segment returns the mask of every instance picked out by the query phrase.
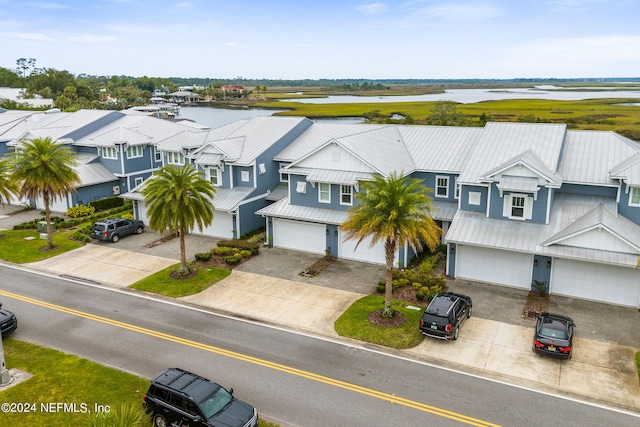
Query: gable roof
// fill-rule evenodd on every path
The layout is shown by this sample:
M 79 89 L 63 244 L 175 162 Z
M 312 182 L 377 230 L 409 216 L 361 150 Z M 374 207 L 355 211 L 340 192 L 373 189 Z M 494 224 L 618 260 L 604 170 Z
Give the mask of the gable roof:
M 95 147 L 106 147 L 113 146 L 116 144 L 123 144 L 130 146 L 149 144 L 152 142 L 152 138 L 139 132 L 121 127 L 119 127 L 93 137 L 89 138 L 89 140 L 94 142 Z
M 522 166 L 527 168 L 535 174 L 544 179 L 553 186 L 558 187 L 562 184 L 562 177 L 557 173 L 549 169 L 535 153 L 530 148 L 488 171 L 479 177 L 479 181 L 486 181 L 491 182 L 495 176 L 512 168 L 518 166 Z
M 612 169 L 609 174 L 611 179 L 621 179 L 625 181 L 627 185 L 634 186 L 640 186 L 640 152 L 636 152 L 636 153 Z
M 568 239 L 593 230 L 604 230 L 626 244 L 632 247 L 638 252 L 640 252 L 640 229 L 631 221 L 621 216 L 617 216 L 604 206 L 601 202 L 594 208 L 563 229 L 551 236 L 542 243 L 543 246 L 549 246 L 562 243 Z
M 527 164 L 534 165 L 536 170 L 546 171 L 546 175 L 554 176 L 558 168 L 559 161 L 566 132 L 566 124 L 547 124 L 515 123 L 487 123 L 482 134 L 474 145 L 472 152 L 466 165 L 459 177 L 458 182 L 469 184 L 479 184 L 488 174 L 497 170 L 515 160 L 520 156 L 526 156 Z

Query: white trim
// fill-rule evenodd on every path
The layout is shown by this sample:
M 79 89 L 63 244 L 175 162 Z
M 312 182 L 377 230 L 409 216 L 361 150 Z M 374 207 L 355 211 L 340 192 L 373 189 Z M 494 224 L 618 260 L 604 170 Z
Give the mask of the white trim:
M 299 193 L 306 193 L 306 181 L 298 181 L 296 187 L 296 192 Z
M 171 165 L 181 165 L 181 166 L 185 164 L 185 158 L 184 153 L 180 152 L 167 152 L 167 163 Z
M 519 220 L 526 220 L 532 218 L 532 214 L 533 198 L 529 195 L 521 193 L 512 193 L 504 197 L 503 210 L 503 216 L 504 216 L 510 219 Z M 512 214 L 514 213 L 514 208 L 519 209 L 517 208 L 522 208 L 522 216 Z M 518 199 L 522 199 L 522 206 L 515 206 L 514 203 Z
M 223 171 L 218 168 L 209 166 L 205 168 L 205 172 L 208 180 L 211 182 L 214 187 L 220 187 L 222 184 L 222 172 Z M 215 176 L 212 175 L 212 172 L 215 172 Z
M 439 198 L 448 198 L 449 192 L 449 188 L 450 178 L 449 176 L 441 175 L 436 175 L 435 178 L 434 193 L 434 197 Z M 443 185 L 439 185 L 438 181 L 440 180 L 445 180 L 447 184 Z M 445 194 L 439 194 L 439 189 L 443 189 L 445 190 Z
M 143 157 L 144 153 L 144 147 L 140 145 L 134 145 L 136 146 L 131 146 L 127 147 L 126 151 L 127 159 L 139 158 Z
M 249 182 L 250 180 L 250 175 L 249 171 L 243 171 L 245 170 L 241 171 L 241 182 Z
M 351 206 L 353 205 L 354 189 L 352 185 L 347 185 L 341 184 L 340 187 L 340 205 Z M 349 202 L 344 202 L 342 197 L 348 194 L 349 196 Z M 343 189 L 345 188 L 349 188 L 349 193 L 345 193 Z
M 632 207 L 640 207 L 640 187 L 629 186 L 629 194 L 628 205 Z M 638 200 L 637 202 L 633 202 L 634 192 L 635 191 L 637 191 Z
M 101 152 L 102 150 L 102 156 L 104 159 L 117 160 L 118 158 L 118 152 L 117 147 L 111 146 L 109 147 L 102 147 Z
M 318 183 L 318 201 L 319 203 L 330 204 L 331 202 L 331 184 L 329 183 Z M 324 194 L 328 195 L 327 196 L 327 200 L 323 200 L 322 196 Z M 322 187 L 326 185 L 328 188 L 326 191 L 322 190 Z
M 135 178 L 134 179 L 134 188 L 143 183 L 144 182 L 144 178 L 142 177 L 137 177 Z

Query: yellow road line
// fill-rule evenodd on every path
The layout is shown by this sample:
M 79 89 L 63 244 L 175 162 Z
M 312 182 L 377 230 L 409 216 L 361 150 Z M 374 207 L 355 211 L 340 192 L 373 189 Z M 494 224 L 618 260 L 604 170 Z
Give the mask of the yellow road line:
M 457 413 L 390 394 L 360 386 L 299 369 L 220 348 L 126 323 L 61 306 L 56 305 L 39 300 L 6 291 L 0 290 L 0 295 L 50 309 L 139 333 L 195 348 L 261 366 L 347 390 L 408 407 L 477 427 L 500 427 L 497 425 Z

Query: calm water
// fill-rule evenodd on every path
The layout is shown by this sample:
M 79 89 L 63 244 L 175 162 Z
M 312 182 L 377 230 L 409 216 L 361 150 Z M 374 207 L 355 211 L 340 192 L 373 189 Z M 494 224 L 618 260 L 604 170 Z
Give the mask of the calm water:
M 208 107 L 181 107 L 178 118 L 183 118 L 192 120 L 200 124 L 215 128 L 240 120 L 244 120 L 259 117 L 270 116 L 278 112 L 287 111 L 285 110 L 263 109 L 224 109 Z M 327 119 L 314 119 L 315 122 L 338 123 L 364 123 L 367 119 L 360 117 L 346 118 Z
M 612 91 L 603 90 L 597 91 L 554 90 L 547 86 L 532 88 L 477 89 L 457 89 L 447 90 L 441 94 L 434 94 L 399 96 L 375 96 L 371 97 L 363 96 L 341 95 L 329 96 L 325 98 L 290 98 L 282 101 L 315 104 L 344 103 L 379 103 L 402 102 L 420 102 L 448 100 L 461 103 L 475 103 L 490 100 L 519 99 L 579 100 L 588 99 L 619 98 L 640 98 L 640 90 Z

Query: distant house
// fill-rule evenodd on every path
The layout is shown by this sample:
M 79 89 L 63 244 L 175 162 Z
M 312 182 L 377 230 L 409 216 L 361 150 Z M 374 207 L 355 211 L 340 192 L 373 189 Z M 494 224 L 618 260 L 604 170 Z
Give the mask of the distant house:
M 27 90 L 23 88 L 14 88 L 0 87 L 0 103 L 6 100 L 14 101 L 19 104 L 25 104 L 30 106 L 34 108 L 47 107 L 53 107 L 54 103 L 53 99 L 43 98 L 41 96 L 37 95 L 31 98 L 25 98 Z

